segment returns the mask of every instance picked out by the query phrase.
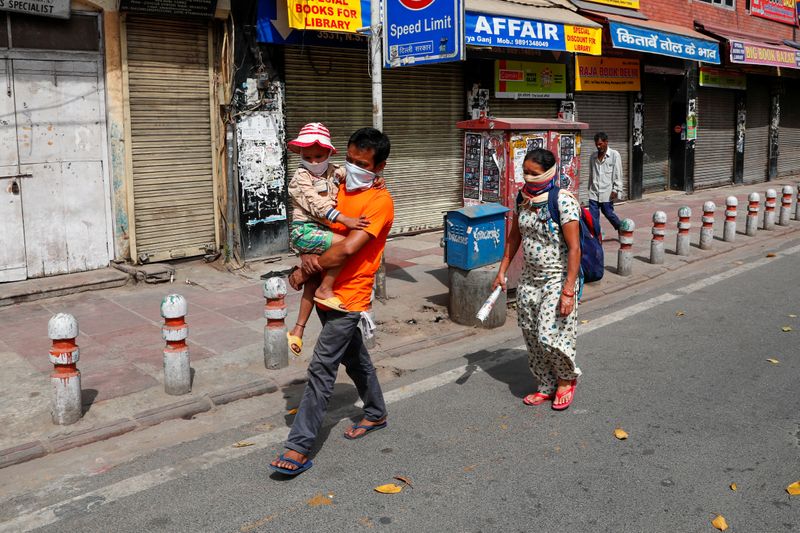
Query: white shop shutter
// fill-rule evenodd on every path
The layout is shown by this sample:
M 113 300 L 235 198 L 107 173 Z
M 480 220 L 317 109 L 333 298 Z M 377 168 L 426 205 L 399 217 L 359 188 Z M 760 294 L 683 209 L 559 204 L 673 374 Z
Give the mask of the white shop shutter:
M 596 150 L 594 146 L 594 135 L 598 132 L 604 131 L 609 137 L 609 147 L 619 152 L 623 166 L 623 186 L 625 199 L 629 197 L 629 165 L 630 155 L 629 110 L 628 93 L 622 92 L 616 93 L 612 92 L 602 93 L 585 92 L 576 94 L 576 120 L 590 124 L 588 130 L 583 131 L 582 146 L 580 160 L 580 190 L 579 195 L 581 202 L 588 202 L 589 158 Z
M 127 107 L 130 127 L 135 235 L 135 252 L 138 257 L 145 255 L 152 261 L 200 255 L 215 247 L 216 241 L 212 163 L 212 136 L 209 63 L 209 31 L 206 22 L 170 21 L 128 16 L 125 25 L 127 76 L 129 103 Z
M 748 84 L 746 125 L 744 141 L 744 182 L 748 184 L 767 181 L 769 162 L 769 111 L 770 105 L 769 86 L 765 83 L 760 83 L 751 79 Z
M 671 132 L 669 127 L 670 97 L 669 87 L 663 78 L 647 76 L 644 83 L 644 91 L 643 150 L 644 154 L 643 171 L 643 192 L 648 193 L 662 191 L 668 188 L 669 180 L 669 153 Z
M 788 82 L 785 92 L 780 96 L 781 110 L 779 129 L 778 175 L 782 177 L 793 176 L 800 176 L 800 83 L 794 83 Z
M 724 186 L 732 183 L 735 145 L 735 93 L 730 90 L 711 88 L 699 88 L 699 94 L 697 139 L 695 145 L 694 186 L 695 190 L 712 187 Z
M 461 64 L 414 66 L 383 71 L 384 130 L 390 138 L 392 147 L 385 174 L 387 185 L 396 203 L 392 234 L 442 227 L 442 212 L 461 207 L 461 185 L 462 133 L 454 124 L 464 118 L 465 94 Z M 343 164 L 348 138 L 355 130 L 372 124 L 371 84 L 366 51 L 311 47 L 286 47 L 286 110 L 287 138 L 292 139 L 306 122 L 321 121 L 331 129 L 334 144 L 340 152 L 333 159 Z M 288 173 L 290 177 L 299 164 L 299 156 L 289 153 Z

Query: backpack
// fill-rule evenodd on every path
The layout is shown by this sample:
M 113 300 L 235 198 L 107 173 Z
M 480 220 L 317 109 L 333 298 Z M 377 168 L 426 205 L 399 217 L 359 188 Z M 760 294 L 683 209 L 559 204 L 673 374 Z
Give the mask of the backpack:
M 599 226 L 586 207 L 580 206 L 579 235 L 581 250 L 580 287 L 582 292 L 583 283 L 598 281 L 604 276 L 604 254 L 602 246 L 602 234 Z M 552 188 L 548 194 L 548 209 L 551 220 L 561 228 L 560 213 L 558 207 L 558 200 L 559 188 Z M 523 202 L 521 191 L 517 196 L 516 203 L 518 207 Z
M 593 218 L 590 212 L 586 207 L 580 206 L 579 233 L 581 252 L 581 276 L 584 282 L 593 282 L 602 279 L 604 272 L 604 254 L 602 244 L 602 234 L 599 226 Z M 548 208 L 552 220 L 560 227 L 560 212 L 558 208 L 558 200 L 559 188 L 554 188 L 549 191 L 548 198 Z

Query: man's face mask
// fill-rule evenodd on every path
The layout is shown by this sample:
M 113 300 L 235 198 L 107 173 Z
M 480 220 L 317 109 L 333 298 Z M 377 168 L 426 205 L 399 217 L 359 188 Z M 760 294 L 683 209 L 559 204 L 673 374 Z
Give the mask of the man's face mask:
M 370 188 L 377 174 L 346 161 L 346 191 L 353 191 Z

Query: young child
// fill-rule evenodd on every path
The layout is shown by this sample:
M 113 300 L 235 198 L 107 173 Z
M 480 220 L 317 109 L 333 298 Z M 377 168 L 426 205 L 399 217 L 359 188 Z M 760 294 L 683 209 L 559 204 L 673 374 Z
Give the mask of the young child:
M 334 222 L 342 224 L 350 229 L 364 229 L 370 224 L 364 216 L 358 219 L 343 215 L 336 210 L 336 201 L 339 185 L 344 183 L 345 173 L 343 169 L 329 162 L 330 156 L 337 153 L 331 142 L 329 130 L 321 123 L 308 123 L 301 129 L 297 138 L 288 143 L 288 148 L 302 157 L 301 164 L 290 181 L 288 190 L 293 206 L 292 220 L 290 228 L 290 241 L 293 248 L 301 254 L 321 254 L 333 244 L 342 240 L 344 236 L 334 233 L 329 226 Z M 302 348 L 302 337 L 306 323 L 313 309 L 315 301 L 329 308 L 344 311 L 348 310 L 334 294 L 333 285 L 340 268 L 327 270 L 319 284 L 310 280 L 305 284 L 297 321 L 293 329 L 287 333 L 289 348 L 295 355 L 300 355 Z

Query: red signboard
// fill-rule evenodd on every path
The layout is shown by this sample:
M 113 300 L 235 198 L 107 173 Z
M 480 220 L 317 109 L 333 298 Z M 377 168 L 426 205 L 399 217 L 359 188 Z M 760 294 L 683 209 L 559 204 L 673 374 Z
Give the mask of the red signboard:
M 750 12 L 752 15 L 792 25 L 796 25 L 797 21 L 797 11 L 796 0 L 751 0 L 750 5 Z

